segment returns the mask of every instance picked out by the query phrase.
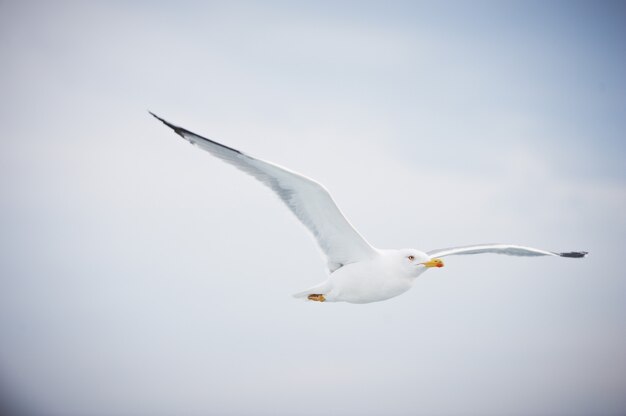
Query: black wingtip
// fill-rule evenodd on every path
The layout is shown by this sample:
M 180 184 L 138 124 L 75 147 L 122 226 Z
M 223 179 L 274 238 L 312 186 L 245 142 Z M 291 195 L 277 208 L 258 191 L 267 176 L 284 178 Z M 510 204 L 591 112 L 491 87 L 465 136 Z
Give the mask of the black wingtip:
M 164 120 L 152 112 L 148 110 L 148 113 L 157 119 L 164 123 L 165 123 L 165 120 Z
M 167 126 L 174 130 L 177 134 L 184 138 L 183 131 L 184 133 L 185 129 L 183 129 L 175 125 L 174 125 L 160 117 L 150 111 L 147 112 L 157 119 Z
M 588 252 L 566 252 L 564 253 L 558 253 L 560 257 L 577 258 L 583 258 L 587 256 Z
M 148 113 L 160 121 L 164 124 L 172 129 L 180 136 L 184 139 L 193 144 L 194 144 L 198 141 L 206 142 L 245 156 L 245 154 L 238 150 L 230 147 L 223 144 L 199 135 L 192 132 L 181 127 L 175 125 L 167 121 L 148 110 Z M 186 137 L 185 135 L 189 136 L 193 136 L 193 138 Z

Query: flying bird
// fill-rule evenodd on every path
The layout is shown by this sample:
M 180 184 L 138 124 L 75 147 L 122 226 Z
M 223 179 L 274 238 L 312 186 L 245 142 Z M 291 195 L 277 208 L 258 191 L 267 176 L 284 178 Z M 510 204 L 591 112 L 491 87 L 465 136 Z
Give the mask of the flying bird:
M 439 249 L 424 252 L 414 249 L 378 249 L 368 243 L 344 216 L 325 187 L 312 179 L 283 167 L 248 155 L 240 151 L 177 126 L 150 112 L 155 117 L 184 139 L 252 176 L 273 190 L 302 223 L 313 235 L 326 258 L 329 275 L 325 281 L 304 291 L 296 293 L 294 297 L 312 301 L 331 302 L 370 303 L 390 299 L 409 290 L 418 276 L 430 268 L 442 268 L 444 264 L 441 258 L 446 256 L 491 253 L 519 256 L 556 256 L 572 258 L 583 258 L 588 252 L 555 252 L 509 244 L 485 244 Z

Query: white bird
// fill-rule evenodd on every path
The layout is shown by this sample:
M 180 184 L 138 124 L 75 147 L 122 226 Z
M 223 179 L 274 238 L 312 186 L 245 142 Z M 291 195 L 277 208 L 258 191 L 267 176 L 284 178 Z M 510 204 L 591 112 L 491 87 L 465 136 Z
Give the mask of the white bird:
M 333 200 L 326 188 L 314 180 L 278 165 L 255 158 L 230 147 L 188 131 L 165 120 L 150 112 L 155 117 L 184 139 L 228 163 L 253 176 L 274 191 L 287 206 L 313 235 L 326 257 L 329 276 L 324 282 L 294 295 L 295 297 L 316 301 L 363 303 L 382 301 L 399 295 L 410 289 L 417 277 L 429 268 L 444 266 L 441 257 L 460 254 L 496 253 L 517 256 L 555 256 L 575 258 L 585 257 L 588 252 L 567 252 L 561 253 L 509 244 L 486 244 L 440 249 L 424 252 L 413 249 L 378 249 L 369 244 L 348 221 Z

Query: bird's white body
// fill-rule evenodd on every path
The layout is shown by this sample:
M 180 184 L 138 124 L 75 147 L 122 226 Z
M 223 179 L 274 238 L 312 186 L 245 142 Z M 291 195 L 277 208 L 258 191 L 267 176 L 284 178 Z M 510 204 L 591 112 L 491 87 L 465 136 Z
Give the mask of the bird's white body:
M 430 267 L 443 267 L 443 262 L 438 257 L 462 254 L 494 253 L 518 256 L 542 256 L 585 257 L 586 252 L 559 253 L 527 247 L 507 244 L 486 244 L 434 250 L 426 253 L 413 249 L 391 250 L 380 250 L 370 245 L 348 221 L 337 206 L 326 188 L 314 180 L 285 168 L 250 156 L 237 150 L 174 125 L 157 116 L 152 114 L 184 139 L 252 176 L 274 191 L 277 195 L 308 230 L 312 233 L 326 258 L 330 275 L 326 281 L 294 296 L 310 300 L 336 302 L 367 303 L 385 300 L 400 295 L 411 288 L 416 278 Z
M 294 295 L 298 298 L 306 298 L 311 294 L 319 294 L 324 296 L 325 301 L 333 302 L 368 303 L 386 300 L 399 295 L 409 290 L 413 285 L 417 277 L 428 269 L 419 262 L 428 260 L 429 256 L 416 250 L 406 249 L 404 250 L 378 250 L 378 255 L 370 259 L 345 265 L 332 273 L 325 281 L 320 284 Z M 415 258 L 411 261 L 407 257 L 411 255 Z

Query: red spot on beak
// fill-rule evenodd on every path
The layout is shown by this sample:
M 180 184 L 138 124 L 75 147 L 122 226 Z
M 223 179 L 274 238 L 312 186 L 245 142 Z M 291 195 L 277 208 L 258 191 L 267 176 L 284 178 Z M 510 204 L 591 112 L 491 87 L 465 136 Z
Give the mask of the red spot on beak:
M 441 262 L 437 264 L 437 267 L 440 268 L 444 266 L 443 263 L 441 263 Z

